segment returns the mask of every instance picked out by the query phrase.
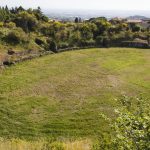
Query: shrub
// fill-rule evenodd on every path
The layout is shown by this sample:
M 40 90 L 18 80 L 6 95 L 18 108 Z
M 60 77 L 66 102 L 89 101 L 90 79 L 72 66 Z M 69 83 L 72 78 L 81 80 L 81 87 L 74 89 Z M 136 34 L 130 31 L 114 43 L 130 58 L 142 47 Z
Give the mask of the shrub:
M 57 45 L 55 41 L 51 41 L 49 47 L 50 50 L 56 53 L 57 53 Z
M 7 42 L 11 43 L 12 44 L 16 44 L 23 43 L 28 41 L 27 35 L 25 33 L 21 28 L 18 28 L 14 30 L 9 33 L 8 34 L 6 37 Z
M 96 43 L 98 46 L 102 46 L 103 42 L 103 36 L 97 36 L 96 39 Z
M 139 98 L 133 99 L 127 97 L 123 97 L 121 100 L 122 107 L 116 110 L 116 112 L 118 116 L 112 126 L 112 120 L 108 118 L 104 115 L 103 114 L 101 115 L 104 119 L 108 121 L 114 132 L 115 133 L 102 135 L 99 139 L 98 143 L 93 146 L 93 150 L 99 150 L 103 149 L 108 150 L 146 150 L 150 149 L 150 142 L 149 144 L 150 136 L 150 113 L 149 106 L 146 102 L 146 100 L 140 99 Z
M 85 47 L 88 46 L 86 47 L 91 46 L 95 46 L 95 41 L 91 39 L 92 40 L 80 40 L 80 42 L 79 46 L 84 47 Z
M 110 40 L 108 36 L 98 36 L 96 39 L 96 43 L 98 46 L 109 47 L 110 43 Z
M 110 40 L 108 36 L 104 36 L 103 39 L 103 46 L 105 47 L 109 47 L 110 45 Z
M 10 23 L 6 23 L 5 26 L 6 27 L 11 29 L 16 27 L 16 24 L 13 22 L 8 22 Z
M 17 27 L 21 27 L 25 32 L 35 31 L 37 27 L 38 22 L 36 18 L 33 14 L 30 14 L 25 11 L 22 11 L 22 13 L 21 11 L 15 19 L 14 22 L 16 23 Z
M 41 19 L 46 22 L 50 21 L 48 20 L 50 19 L 46 16 L 42 16 L 42 18 Z
M 135 23 L 130 23 L 130 27 L 133 33 L 134 32 L 139 32 L 141 30 L 141 26 Z
M 0 22 L 0 27 L 3 27 L 4 23 L 2 22 Z
M 81 33 L 78 31 L 76 31 L 72 33 L 70 37 L 70 41 L 71 45 L 74 45 L 72 46 L 77 45 L 78 46 L 82 38 L 81 37 Z

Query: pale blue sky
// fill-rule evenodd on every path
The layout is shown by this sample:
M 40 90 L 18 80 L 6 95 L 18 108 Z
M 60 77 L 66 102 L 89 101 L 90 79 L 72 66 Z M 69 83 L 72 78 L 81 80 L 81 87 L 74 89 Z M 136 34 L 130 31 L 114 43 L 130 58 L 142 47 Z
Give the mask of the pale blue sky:
M 54 9 L 87 9 L 104 10 L 150 10 L 150 0 L 0 0 L 0 5 L 3 6 L 7 4 L 9 7 L 22 5 L 23 6 L 27 8 L 28 7 L 35 7 L 39 6 L 43 9 L 49 9 L 47 8 Z

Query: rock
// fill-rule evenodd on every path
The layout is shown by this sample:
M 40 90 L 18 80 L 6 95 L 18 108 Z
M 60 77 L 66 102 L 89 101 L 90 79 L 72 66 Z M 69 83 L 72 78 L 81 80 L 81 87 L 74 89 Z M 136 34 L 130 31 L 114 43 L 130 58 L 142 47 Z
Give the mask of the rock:
M 14 53 L 16 52 L 11 49 L 9 49 L 7 53 L 9 54 L 7 55 L 11 55 L 16 54 Z
M 10 66 L 14 64 L 14 63 L 9 61 L 5 61 L 4 60 L 3 65 L 8 66 Z

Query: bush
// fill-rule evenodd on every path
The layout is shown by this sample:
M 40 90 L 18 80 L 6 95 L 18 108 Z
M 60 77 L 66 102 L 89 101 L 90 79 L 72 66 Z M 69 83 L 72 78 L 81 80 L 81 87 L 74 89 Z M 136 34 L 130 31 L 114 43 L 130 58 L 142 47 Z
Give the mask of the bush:
M 110 45 L 110 41 L 109 37 L 105 36 L 103 38 L 103 46 L 105 47 L 109 47 Z
M 4 23 L 2 22 L 0 22 L 0 27 L 3 27 Z
M 79 44 L 82 38 L 81 37 L 81 33 L 78 31 L 76 31 L 72 33 L 70 37 L 70 45 L 75 46 L 79 46 Z
M 96 43 L 98 46 L 102 46 L 103 44 L 103 36 L 97 36 L 96 39 Z
M 141 30 L 141 26 L 135 23 L 130 23 L 130 27 L 133 33 L 134 32 L 139 32 Z
M 5 26 L 6 27 L 11 29 L 16 27 L 16 24 L 13 22 L 8 22 L 10 23 L 6 23 Z
M 88 46 L 86 47 L 91 46 L 95 46 L 95 41 L 91 39 L 92 40 L 80 40 L 79 46 L 84 47 L 85 47 Z
M 38 22 L 35 16 L 26 12 L 27 11 L 24 11 L 20 12 L 17 16 L 14 21 L 16 23 L 17 27 L 21 27 L 25 32 L 35 31 L 37 27 Z
M 150 141 L 149 143 L 150 137 L 150 113 L 149 106 L 146 102 L 146 100 L 140 99 L 139 98 L 133 99 L 127 97 L 123 97 L 120 101 L 122 105 L 122 107 L 116 110 L 116 112 L 118 116 L 112 126 L 112 120 L 108 118 L 104 115 L 103 114 L 101 115 L 104 119 L 108 121 L 114 132 L 115 133 L 102 135 L 99 139 L 99 140 L 93 147 L 94 150 L 103 150 L 101 149 L 110 150 L 146 150 L 150 149 Z
M 9 33 L 8 34 L 6 37 L 7 42 L 11 43 L 12 44 L 17 44 L 24 43 L 28 41 L 27 35 L 25 33 L 21 28 L 18 28 L 14 30 Z
M 56 53 L 57 53 L 57 46 L 56 42 L 52 41 L 51 40 L 49 47 L 50 50 Z
M 105 47 L 109 47 L 110 43 L 110 40 L 108 36 L 98 36 L 96 39 L 96 44 L 99 46 Z

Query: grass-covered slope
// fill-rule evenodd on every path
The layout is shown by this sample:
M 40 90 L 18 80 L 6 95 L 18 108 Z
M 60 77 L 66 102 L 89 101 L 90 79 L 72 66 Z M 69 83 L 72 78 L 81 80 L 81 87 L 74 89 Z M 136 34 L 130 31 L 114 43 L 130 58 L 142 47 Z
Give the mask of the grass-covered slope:
M 150 50 L 139 49 L 112 48 L 108 49 L 95 49 L 83 50 L 68 52 L 46 56 L 29 61 L 21 63 L 6 69 L 0 71 L 0 137 L 23 137 L 28 138 L 46 136 L 62 136 L 67 137 L 72 136 L 85 137 L 93 136 L 99 133 L 99 132 L 108 130 L 107 125 L 99 114 L 103 112 L 112 117 L 114 108 L 117 105 L 114 99 L 119 97 L 124 94 L 129 95 L 136 96 L 140 95 L 150 99 Z

